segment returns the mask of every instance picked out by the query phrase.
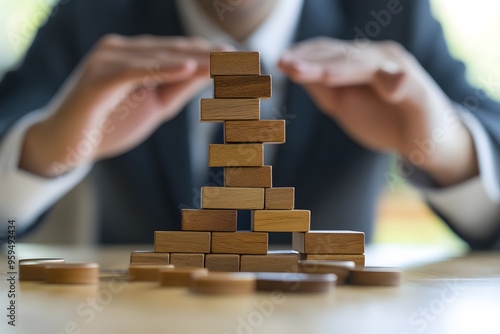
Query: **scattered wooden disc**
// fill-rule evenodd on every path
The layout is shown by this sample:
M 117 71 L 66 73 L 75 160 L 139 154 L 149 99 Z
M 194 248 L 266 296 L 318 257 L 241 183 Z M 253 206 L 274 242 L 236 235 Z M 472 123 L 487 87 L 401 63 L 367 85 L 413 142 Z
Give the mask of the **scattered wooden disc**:
M 313 293 L 326 292 L 330 291 L 333 287 L 337 278 L 335 274 L 313 274 L 291 273 L 257 273 L 257 291 L 270 291 L 279 290 L 285 292 L 294 292 L 301 293 L 306 292 Z
M 49 264 L 45 265 L 45 283 L 64 284 L 84 284 L 95 283 L 99 281 L 99 265 L 96 263 L 65 263 L 61 264 Z
M 401 280 L 401 270 L 397 268 L 371 267 L 357 267 L 353 269 L 352 268 L 349 280 L 350 283 L 356 285 L 379 286 L 396 286 L 400 284 Z
M 45 278 L 45 265 L 50 264 L 64 263 L 65 262 L 63 258 L 34 258 L 30 259 L 19 259 L 19 277 L 20 281 L 36 281 L 34 280 L 43 281 Z
M 204 268 L 190 267 L 184 267 L 180 268 L 174 268 L 164 269 L 160 271 L 160 285 L 166 287 L 190 287 L 193 275 L 204 275 L 208 274 L 208 269 Z
M 169 264 L 167 265 L 130 265 L 128 274 L 129 276 L 129 280 L 134 281 L 160 281 L 160 270 L 174 268 L 174 266 Z
M 355 267 L 355 263 L 352 261 L 330 261 L 308 260 L 303 260 L 298 263 L 299 272 L 303 273 L 312 274 L 326 274 L 331 273 L 336 275 L 337 277 L 336 285 L 344 285 L 349 275 L 351 270 Z
M 193 275 L 192 284 L 191 282 L 190 290 L 195 293 L 202 294 L 217 294 L 228 295 L 245 294 L 254 293 L 256 286 L 256 278 L 255 274 L 249 273 L 224 273 L 221 272 L 217 273 L 209 273 L 205 275 Z

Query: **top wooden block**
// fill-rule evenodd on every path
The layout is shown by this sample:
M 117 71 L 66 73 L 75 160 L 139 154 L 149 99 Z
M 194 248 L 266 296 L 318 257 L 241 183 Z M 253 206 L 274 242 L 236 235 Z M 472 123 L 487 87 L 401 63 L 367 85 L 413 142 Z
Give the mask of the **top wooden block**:
M 210 52 L 210 76 L 243 75 L 260 75 L 260 57 L 259 52 Z

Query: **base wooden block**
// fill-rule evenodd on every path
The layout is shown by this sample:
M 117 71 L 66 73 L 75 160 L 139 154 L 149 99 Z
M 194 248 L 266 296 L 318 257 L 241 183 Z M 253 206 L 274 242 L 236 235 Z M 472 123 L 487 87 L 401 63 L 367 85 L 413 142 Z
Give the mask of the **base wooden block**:
M 336 280 L 336 276 L 332 274 L 306 274 L 296 273 L 292 274 L 286 273 L 257 273 L 257 291 L 276 291 L 291 293 L 326 293 L 332 290 L 335 285 Z
M 235 209 L 240 210 L 263 209 L 264 205 L 264 188 L 242 188 L 220 187 L 202 187 L 201 192 L 201 205 L 203 209 Z
M 299 253 L 294 251 L 269 251 L 267 255 L 242 255 L 241 258 L 240 271 L 245 272 L 297 272 L 298 270 Z
M 310 230 L 310 210 L 254 210 L 252 217 L 252 230 L 262 232 L 305 232 Z
M 364 266 L 365 264 L 365 255 L 341 254 L 336 255 L 322 254 L 304 254 L 300 253 L 300 259 L 303 260 L 308 260 L 331 261 L 352 261 L 354 262 L 356 266 Z
M 300 253 L 313 254 L 364 254 L 364 233 L 355 231 L 310 231 L 307 233 L 294 233 L 292 240 L 292 248 Z
M 158 253 L 146 251 L 135 251 L 131 253 L 130 260 L 130 265 L 143 264 L 161 265 L 165 265 L 170 263 L 170 253 Z
M 377 286 L 396 286 L 401 284 L 402 273 L 400 269 L 396 268 L 372 267 L 367 267 L 359 268 L 357 267 L 353 269 L 352 268 L 349 279 L 349 283 L 354 285 Z
M 268 250 L 268 233 L 248 232 L 237 232 L 233 233 L 227 232 L 212 232 L 212 253 L 231 254 L 267 254 Z
M 171 256 L 170 260 L 170 264 L 173 264 L 176 268 L 179 267 L 195 267 L 204 268 L 205 254 L 201 253 L 172 253 Z
M 224 170 L 224 182 L 225 187 L 243 187 L 268 188 L 272 186 L 272 166 L 263 166 L 261 167 L 226 167 Z
M 249 294 L 255 292 L 256 278 L 254 274 L 246 273 L 209 273 L 206 275 L 193 275 L 192 282 L 190 289 L 191 292 L 200 294 L 223 295 L 230 295 Z
M 159 281 L 160 277 L 160 271 L 163 269 L 172 269 L 175 267 L 172 265 L 144 265 L 130 265 L 128 272 L 129 280 L 134 281 L 147 281 L 154 282 Z
M 224 126 L 225 142 L 228 143 L 285 143 L 285 120 L 256 120 L 254 121 L 226 121 Z
M 240 255 L 236 254 L 206 254 L 205 259 L 205 268 L 212 272 L 238 272 L 240 267 Z
M 237 210 L 206 210 L 184 209 L 182 211 L 182 218 L 181 229 L 184 231 L 221 231 L 234 232 L 237 228 Z
M 220 122 L 228 120 L 260 120 L 260 99 L 201 99 L 200 118 L 200 122 Z
M 210 52 L 210 76 L 239 75 L 260 75 L 260 56 L 258 52 Z
M 263 144 L 209 144 L 209 167 L 258 167 L 263 165 L 264 161 L 264 155 L 263 157 L 264 148 Z
M 155 252 L 178 253 L 210 253 L 210 243 L 211 237 L 210 232 L 201 232 L 179 231 L 156 231 L 154 235 L 154 241 L 155 243 L 154 248 Z
M 66 261 L 62 258 L 33 258 L 31 259 L 20 259 L 18 264 L 19 268 L 19 281 L 29 281 L 31 280 L 36 281 L 41 281 L 45 280 L 45 269 L 46 265 L 51 264 L 62 264 Z
M 271 97 L 271 77 L 268 75 L 264 75 L 260 76 L 214 76 L 214 98 L 252 98 L 267 99 Z
M 160 270 L 159 274 L 160 286 L 165 287 L 188 287 L 192 284 L 193 276 L 204 275 L 208 275 L 208 270 L 204 268 L 192 268 L 185 267 L 181 268 L 168 268 Z
M 290 210 L 294 209 L 295 197 L 295 189 L 292 187 L 284 187 L 280 188 L 267 188 L 265 191 L 265 209 L 286 210 Z
M 47 264 L 45 267 L 45 282 L 55 284 L 90 284 L 99 282 L 99 264 L 95 263 L 61 263 L 59 264 Z

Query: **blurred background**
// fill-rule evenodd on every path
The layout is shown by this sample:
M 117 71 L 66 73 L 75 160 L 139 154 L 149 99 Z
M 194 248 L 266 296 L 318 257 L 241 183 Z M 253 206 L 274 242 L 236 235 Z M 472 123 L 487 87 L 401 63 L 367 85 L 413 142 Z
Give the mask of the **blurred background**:
M 500 0 L 431 0 L 435 16 L 441 21 L 450 48 L 454 56 L 465 62 L 468 67 L 468 80 L 475 86 L 484 90 L 492 97 L 500 100 L 500 66 L 498 65 L 500 57 Z M 393 173 L 387 176 L 388 186 L 381 200 L 377 224 L 376 243 L 383 244 L 414 244 L 434 246 L 444 246 L 458 250 L 466 247 L 424 204 L 418 194 Z M 0 0 L 0 79 L 6 70 L 16 65 L 20 60 L 29 46 L 38 27 L 45 22 L 56 0 Z M 61 0 L 62 4 L 71 0 Z

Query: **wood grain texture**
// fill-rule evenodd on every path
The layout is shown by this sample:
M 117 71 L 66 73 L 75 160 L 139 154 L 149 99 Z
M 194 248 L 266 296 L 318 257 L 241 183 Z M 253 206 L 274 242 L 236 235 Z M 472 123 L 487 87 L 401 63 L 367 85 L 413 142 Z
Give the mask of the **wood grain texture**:
M 240 271 L 245 272 L 297 272 L 298 270 L 299 253 L 294 251 L 270 251 L 265 255 L 242 255 L 241 258 Z
M 236 254 L 206 254 L 205 259 L 205 268 L 212 272 L 238 272 L 240 267 L 240 255 Z
M 170 257 L 170 263 L 174 265 L 176 268 L 179 267 L 195 267 L 204 268 L 205 254 L 201 253 L 172 253 Z
M 231 254 L 267 254 L 268 248 L 268 233 L 248 232 L 237 232 L 233 233 L 229 232 L 212 232 L 212 253 Z
M 253 167 L 262 166 L 264 161 L 264 155 L 263 157 L 264 148 L 263 144 L 209 144 L 209 167 Z
M 173 231 L 156 231 L 154 235 L 154 248 L 155 252 L 178 253 L 210 253 L 210 241 L 211 239 L 210 232 Z
M 182 216 L 181 229 L 185 231 L 223 231 L 232 232 L 236 231 L 237 225 L 237 210 L 208 210 L 186 209 L 182 209 Z
M 214 76 L 214 98 L 251 98 L 266 99 L 270 98 L 272 93 L 271 88 L 271 76 L 267 75 L 261 76 Z
M 310 230 L 310 210 L 254 210 L 252 217 L 252 230 L 262 232 L 305 232 Z
M 365 255 L 347 254 L 306 254 L 300 253 L 300 260 L 308 260 L 331 261 L 353 261 L 356 266 L 365 266 Z
M 226 167 L 224 170 L 224 183 L 225 187 L 236 187 L 263 188 L 267 188 L 272 186 L 272 166 L 263 166 L 261 167 Z
M 200 122 L 220 122 L 228 120 L 260 120 L 260 99 L 201 99 L 200 107 Z
M 364 233 L 355 231 L 311 231 L 307 233 L 294 233 L 292 239 L 292 248 L 300 253 L 313 254 L 364 254 Z
M 259 52 L 210 52 L 210 76 L 239 75 L 260 75 L 260 56 Z
M 226 121 L 224 125 L 225 143 L 285 143 L 285 120 L 256 120 L 254 121 Z
M 264 188 L 242 188 L 220 187 L 202 187 L 201 192 L 201 207 L 204 209 L 235 209 L 240 210 L 263 209 L 264 205 Z
M 144 281 L 155 282 L 159 281 L 160 277 L 160 270 L 165 269 L 170 269 L 175 267 L 169 264 L 167 265 L 130 265 L 128 271 L 129 281 Z
M 153 264 L 162 265 L 169 264 L 170 258 L 170 253 L 158 253 L 146 251 L 133 251 L 130 256 L 130 265 L 141 264 L 150 264 L 155 265 Z
M 280 188 L 269 188 L 265 190 L 265 209 L 276 210 L 290 210 L 294 209 L 295 199 L 295 188 L 291 187 L 284 187 Z

